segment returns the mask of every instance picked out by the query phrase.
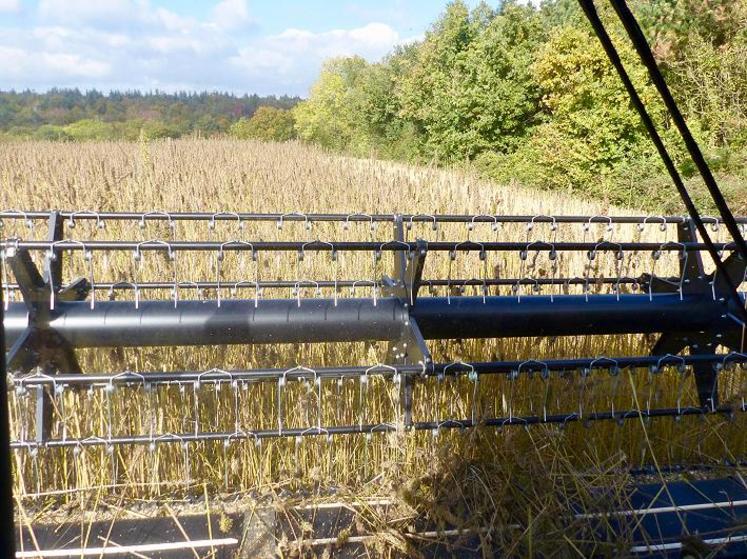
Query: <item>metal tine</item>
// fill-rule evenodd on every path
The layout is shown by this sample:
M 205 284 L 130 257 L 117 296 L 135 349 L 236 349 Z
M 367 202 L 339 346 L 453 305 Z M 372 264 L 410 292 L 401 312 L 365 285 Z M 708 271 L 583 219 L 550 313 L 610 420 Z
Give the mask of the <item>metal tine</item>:
M 359 415 L 358 422 L 362 429 L 364 418 L 368 421 L 368 392 L 370 384 L 369 377 L 372 373 L 380 373 L 382 376 L 390 372 L 395 383 L 398 382 L 397 378 L 398 371 L 396 367 L 383 363 L 377 363 L 370 367 L 358 378 L 360 386 L 359 401 L 361 405 L 361 412 Z
M 480 385 L 479 380 L 479 376 L 473 365 L 467 363 L 466 366 L 470 368 L 467 374 L 468 380 L 473 383 L 473 390 L 471 406 L 471 420 L 474 427 L 478 422 L 478 409 L 479 387 Z
M 612 398 L 612 413 L 614 417 L 614 401 L 619 383 L 619 377 L 621 369 L 619 362 L 615 359 L 604 356 L 600 356 L 591 361 L 587 370 L 582 372 L 582 377 L 584 381 L 583 388 L 585 391 L 587 378 L 591 375 L 596 367 L 606 368 L 611 376 L 615 379 L 613 382 L 614 388 Z M 584 391 L 584 396 L 586 396 Z
M 320 298 L 321 294 L 320 285 L 318 281 L 311 279 L 307 279 L 301 278 L 301 262 L 305 260 L 305 250 L 307 245 L 314 244 L 320 244 L 329 245 L 331 252 L 331 258 L 337 268 L 337 250 L 332 242 L 317 240 L 315 241 L 307 242 L 302 245 L 299 251 L 296 269 L 297 269 L 297 280 L 294 286 L 293 293 L 297 298 L 297 303 L 299 307 L 301 303 L 300 288 L 304 283 L 315 286 L 315 296 Z M 335 306 L 337 306 L 336 288 L 335 290 Z
M 711 230 L 714 232 L 719 232 L 720 228 L 720 221 L 718 218 L 711 216 L 701 216 L 701 221 L 705 222 L 710 222 L 711 226 Z
M 235 297 L 239 288 L 246 286 L 253 286 L 255 292 L 254 305 L 257 309 L 259 300 L 263 293 L 263 289 L 260 283 L 259 272 L 260 268 L 259 263 L 259 252 L 249 243 L 252 247 L 252 260 L 255 264 L 255 281 L 241 280 L 235 283 L 234 284 L 230 291 L 232 296 Z M 243 269 L 243 258 L 240 262 L 240 265 Z M 242 257 L 244 251 L 240 251 L 241 257 Z
M 174 438 L 182 442 L 183 438 L 177 434 L 169 432 L 160 434 L 154 437 L 154 433 L 152 431 L 149 435 L 148 450 L 152 453 L 156 451 L 158 443 L 169 441 L 173 441 Z
M 477 221 L 478 219 L 483 218 L 492 219 L 491 228 L 493 232 L 497 232 L 499 229 L 501 224 L 500 223 L 495 215 L 482 214 L 478 214 L 471 217 L 470 221 L 468 223 L 468 230 L 472 231 L 477 223 L 483 223 L 483 221 Z
M 540 378 L 542 379 L 545 390 L 542 404 L 543 416 L 543 421 L 547 421 L 548 412 L 547 414 L 548 403 L 550 398 L 550 383 L 548 382 L 550 379 L 550 372 L 549 368 L 545 365 L 541 372 Z
M 370 231 L 371 233 L 375 232 L 376 228 L 376 223 L 374 220 L 372 215 L 364 213 L 354 213 L 346 215 L 345 220 L 340 222 L 344 231 L 348 231 L 350 226 L 351 218 L 356 217 L 361 217 L 368 218 Z
M 584 240 L 586 237 L 586 233 L 590 231 L 592 222 L 597 219 L 596 223 L 600 223 L 600 219 L 602 224 L 605 220 L 607 223 L 605 229 L 605 233 L 611 234 L 608 240 L 603 235 L 603 239 L 611 243 L 614 232 L 614 227 L 612 218 L 608 216 L 596 215 L 590 217 L 584 225 Z
M 210 369 L 199 374 L 195 382 L 199 385 L 201 385 L 203 381 L 203 377 L 210 377 L 206 380 L 212 380 L 214 385 L 217 386 L 221 384 L 221 379 L 225 379 L 226 376 L 229 383 L 234 383 L 234 376 L 232 372 L 219 368 L 214 367 Z
M 654 220 L 658 220 L 660 232 L 668 232 L 667 219 L 663 216 L 646 216 L 642 222 L 638 224 L 638 231 L 643 232 L 646 226 L 649 222 L 654 223 L 658 223 Z
M 316 370 L 312 369 L 307 369 L 313 372 L 313 382 L 317 390 L 317 425 L 321 430 L 322 406 L 321 404 L 322 400 L 322 378 L 318 374 Z M 300 377 L 301 380 L 306 388 L 307 381 L 306 377 Z M 309 423 L 308 418 L 308 413 L 307 416 L 307 423 Z
M 183 281 L 174 281 L 172 289 L 172 296 L 174 300 L 174 307 L 177 308 L 177 303 L 179 299 L 178 291 L 182 288 L 194 288 L 197 295 L 198 300 L 202 300 L 204 294 L 203 290 L 197 282 L 189 280 Z
M 14 209 L 5 210 L 0 213 L 0 217 L 3 217 L 0 220 L 0 227 L 4 226 L 5 215 L 10 214 L 17 214 L 21 215 L 25 225 L 29 229 L 33 229 L 35 225 L 33 220 L 29 217 L 29 213 L 23 210 Z
M 600 246 L 617 246 L 617 250 L 614 251 L 615 263 L 615 268 L 617 276 L 617 280 L 614 285 L 616 297 L 619 302 L 620 298 L 620 292 L 619 288 L 622 274 L 622 262 L 624 259 L 624 252 L 620 243 L 609 241 L 601 241 L 596 244 L 593 249 L 590 250 L 587 255 L 589 262 L 596 260 L 597 254 Z M 586 292 L 586 299 L 588 303 L 588 289 Z M 589 277 L 587 273 L 587 285 Z M 606 253 L 610 251 L 603 251 Z
M 302 287 L 307 286 L 313 286 L 315 289 L 315 296 L 318 297 L 321 295 L 321 292 L 318 281 L 309 279 L 298 279 L 295 283 L 292 292 L 293 296 L 295 296 L 297 301 L 297 306 L 300 307 L 301 305 L 301 293 Z
M 141 214 L 139 222 L 139 227 L 144 230 L 146 226 L 146 218 L 155 217 L 166 217 L 169 229 L 174 233 L 176 225 L 176 223 L 169 212 L 154 210 L 156 211 L 151 211 Z
M 250 247 L 253 260 L 256 260 L 256 252 L 254 246 L 251 242 L 240 240 L 230 240 L 221 244 L 216 255 L 216 280 L 217 306 L 221 307 L 221 291 L 222 267 L 225 255 L 225 246 L 229 244 L 239 244 Z M 240 257 L 243 256 L 244 251 L 240 251 Z
M 532 379 L 535 366 L 539 366 L 540 370 L 540 375 L 544 382 L 550 378 L 550 371 L 548 366 L 544 361 L 533 359 L 529 359 L 519 364 L 516 373 L 517 378 L 520 377 L 523 368 L 526 367 L 526 377 Z M 530 397 L 529 401 L 530 407 L 530 411 L 534 414 L 534 400 Z M 548 392 L 547 383 L 545 383 L 546 387 L 546 393 Z M 545 415 L 546 415 L 546 407 L 543 407 Z
M 401 425 L 389 422 L 380 422 L 372 427 L 367 438 L 367 442 L 370 442 L 372 434 L 380 432 L 383 433 L 390 433 L 396 431 Z
M 517 296 L 517 302 L 521 303 L 521 282 L 526 281 L 533 282 L 535 292 L 541 291 L 540 283 L 535 279 L 529 276 L 526 271 L 527 265 L 528 254 L 534 245 L 550 245 L 549 256 L 550 260 L 555 260 L 557 256 L 554 243 L 549 243 L 545 241 L 536 240 L 527 243 L 526 247 L 520 251 L 519 255 L 520 263 L 520 270 L 519 277 L 516 284 L 511 288 Z M 540 253 L 540 249 L 537 249 L 533 260 L 532 269 L 536 265 L 536 259 Z
M 432 434 L 433 438 L 439 438 L 442 428 L 452 427 L 456 427 L 463 431 L 467 427 L 464 422 L 454 419 L 449 418 L 442 420 L 437 423 L 435 428 L 432 429 Z
M 538 280 L 529 276 L 525 275 L 523 277 L 517 278 L 517 282 L 512 286 L 513 293 L 517 295 L 517 303 L 521 303 L 521 299 L 523 292 L 522 285 L 529 283 L 533 285 L 533 291 L 537 293 L 541 292 L 541 287 Z
M 362 279 L 360 280 L 354 280 L 350 286 L 350 293 L 352 297 L 355 293 L 356 288 L 357 289 L 359 285 L 373 287 L 374 291 L 378 282 L 374 280 L 366 280 Z M 375 298 L 375 292 L 374 293 L 374 300 Z
M 587 257 L 590 262 L 595 260 L 600 247 L 607 246 L 616 246 L 618 251 L 615 251 L 616 258 L 621 261 L 624 256 L 624 252 L 621 243 L 614 242 L 610 241 L 601 241 L 596 243 L 594 247 L 587 252 Z M 661 246 L 663 247 L 667 244 L 665 243 Z
M 138 308 L 139 302 L 139 298 L 140 286 L 135 282 L 121 281 L 111 285 L 108 291 L 108 300 L 114 300 L 114 290 L 120 287 L 128 287 L 132 289 L 134 293 L 135 301 L 135 308 Z
M 235 379 L 231 379 L 231 387 L 233 395 L 234 401 L 234 429 L 237 433 L 240 429 L 240 392 L 238 389 L 238 381 Z M 245 388 L 247 383 L 242 381 L 242 388 Z
M 540 245 L 544 247 L 549 247 L 549 253 L 556 256 L 557 254 L 554 242 L 550 242 L 538 240 L 533 240 L 535 241 L 528 242 L 525 247 L 521 250 L 519 255 L 521 261 L 525 261 L 528 259 L 528 255 L 530 251 L 534 252 L 538 254 L 541 252 L 542 248 L 534 248 L 535 245 Z
M 175 253 L 172 246 L 169 242 L 159 239 L 152 239 L 150 240 L 137 243 L 133 252 L 133 259 L 136 265 L 134 276 L 137 276 L 137 271 L 142 264 L 143 260 L 143 253 L 141 247 L 146 245 L 150 245 L 154 244 L 158 246 L 164 246 L 168 252 L 168 257 L 171 261 L 175 261 Z M 135 309 L 139 308 L 139 289 L 137 286 L 137 279 L 134 277 L 132 283 L 135 289 Z M 176 297 L 176 289 L 174 289 L 174 296 Z M 176 305 L 176 299 L 175 300 L 175 307 Z
M 96 284 L 94 275 L 95 273 L 95 268 L 93 264 L 93 251 L 88 250 L 84 250 L 84 257 L 88 264 L 89 272 L 90 294 L 90 309 L 93 310 L 95 309 L 96 297 Z
M 282 436 L 284 422 L 283 419 L 283 391 L 287 383 L 287 379 L 288 375 L 297 372 L 301 373 L 305 372 L 313 374 L 315 379 L 318 376 L 315 370 L 301 365 L 285 370 L 278 378 L 277 400 L 278 418 L 278 434 Z
M 137 243 L 133 252 L 133 258 L 139 263 L 143 257 L 143 251 L 141 247 L 154 245 L 157 247 L 164 247 L 167 252 L 167 256 L 170 260 L 174 260 L 176 257 L 176 252 L 170 242 L 162 239 L 149 239 L 151 240 L 142 241 Z M 64 241 L 58 241 L 54 244 L 66 242 Z
M 312 222 L 307 214 L 300 212 L 293 212 L 280 215 L 277 222 L 277 229 L 282 230 L 285 218 L 294 217 L 300 217 L 304 218 L 304 222 L 306 230 L 309 231 L 312 229 Z
M 550 230 L 554 237 L 556 237 L 558 225 L 555 217 L 553 216 L 539 214 L 532 216 L 530 221 L 526 225 L 526 232 L 527 236 L 526 239 L 529 243 L 530 235 L 534 229 L 535 223 L 545 223 L 545 221 L 536 221 L 543 219 L 550 219 Z
M 585 298 L 585 302 L 589 302 L 588 301 L 590 286 L 589 282 L 590 278 L 592 263 L 596 257 L 597 248 L 599 247 L 599 242 L 594 248 L 586 253 L 587 262 L 584 268 L 584 275 L 585 283 L 584 281 L 583 291 Z M 587 235 L 585 230 L 584 237 Z
M 518 378 L 519 374 L 519 370 L 513 370 L 508 373 L 507 378 L 509 382 L 510 389 L 509 392 L 509 397 L 506 408 L 505 395 L 503 395 L 504 401 L 504 415 L 508 410 L 508 415 L 511 420 L 513 418 L 514 402 L 513 400 L 514 396 L 514 388 L 515 382 Z
M 56 378 L 52 375 L 44 373 L 41 369 L 36 368 L 32 374 L 28 375 L 24 375 L 19 378 L 15 375 L 11 374 L 8 375 L 11 383 L 15 385 L 15 392 L 18 397 L 28 396 L 29 392 L 26 383 L 31 380 L 36 379 L 44 379 L 51 382 L 52 388 L 51 392 L 53 397 L 61 396 L 64 390 L 64 385 L 58 383 Z M 28 433 L 26 421 L 21 420 L 21 436 L 24 437 L 24 433 Z M 44 427 L 38 424 L 39 417 L 35 414 L 35 428 L 38 430 Z M 19 415 L 22 419 L 26 416 L 25 412 Z M 57 415 L 64 419 L 64 415 L 60 413 Z M 25 406 L 29 405 L 28 399 L 26 399 Z M 65 432 L 63 428 L 63 439 Z M 59 423 L 63 425 L 63 420 Z M 61 406 L 60 411 L 64 409 Z
M 337 251 L 334 244 L 331 242 L 317 239 L 313 241 L 309 241 L 302 244 L 298 252 L 298 257 L 299 261 L 303 261 L 305 259 L 305 255 L 306 247 L 310 245 L 319 244 L 326 245 L 330 247 L 331 253 L 334 261 L 337 257 Z
M 459 249 L 462 245 L 477 245 L 479 249 L 478 255 L 481 262 L 483 262 L 483 276 L 487 276 L 487 271 L 486 267 L 487 263 L 487 253 L 484 244 L 478 241 L 473 241 L 468 239 L 468 240 L 457 243 L 449 252 L 449 265 L 447 289 L 447 301 L 449 305 L 451 302 L 451 292 L 452 263 L 456 261 L 457 253 Z M 477 279 L 475 278 L 469 278 L 453 285 L 460 285 L 460 292 L 463 293 L 466 286 L 466 282 L 470 279 Z M 485 285 L 484 284 L 483 295 L 483 303 L 486 303 L 486 297 L 484 293 L 485 289 Z M 486 277 L 483 277 L 483 281 L 485 281 Z M 489 218 L 493 216 L 485 216 Z M 466 253 L 470 252 L 468 249 Z
M 666 241 L 661 244 L 659 249 L 655 250 L 651 253 L 652 262 L 652 266 L 650 275 L 649 288 L 648 292 L 649 296 L 649 300 L 653 300 L 653 288 L 654 280 L 659 279 L 655 274 L 656 264 L 660 259 L 663 251 L 666 246 L 674 244 L 682 247 L 681 250 L 685 252 L 685 244 L 678 242 L 668 242 Z M 683 296 L 681 288 L 682 282 L 680 282 L 680 298 L 682 299 Z M 682 281 L 684 281 L 684 273 L 685 268 L 683 266 L 683 272 Z M 661 280 L 669 284 L 665 278 L 661 278 Z M 715 290 L 714 295 L 715 297 Z
M 336 308 L 338 304 L 339 289 L 338 284 L 339 278 L 340 260 L 335 253 L 333 258 L 334 266 L 334 275 L 333 298 L 333 304 Z
M 432 225 L 432 230 L 437 232 L 438 228 L 438 222 L 436 216 L 431 214 L 416 214 L 410 216 L 405 222 L 405 227 L 407 231 L 412 230 L 413 224 L 415 218 L 430 218 Z
M 486 252 L 484 243 L 470 240 L 466 240 L 456 243 L 449 252 L 449 256 L 452 261 L 456 260 L 457 253 L 462 245 L 479 245 L 479 257 L 482 262 L 486 259 Z M 471 250 L 465 250 L 468 254 Z
M 110 377 L 109 381 L 104 387 L 104 392 L 106 401 L 107 413 L 107 425 L 106 427 L 108 440 L 111 441 L 113 434 L 112 435 L 113 419 L 111 396 L 115 390 L 114 380 L 125 375 L 134 375 L 140 377 L 144 386 L 146 382 L 144 377 L 138 373 L 126 371 Z
M 45 252 L 45 259 L 49 262 L 55 261 L 59 257 L 57 253 L 58 251 L 57 246 L 62 243 L 71 243 L 78 246 L 81 246 L 84 254 L 84 258 L 91 263 L 93 256 L 92 251 L 87 248 L 86 244 L 82 241 L 71 239 L 65 239 L 67 240 L 53 241 Z M 48 285 L 50 289 L 49 310 L 55 310 L 56 295 L 54 283 L 50 281 Z M 91 277 L 93 272 L 91 267 Z
M 77 217 L 90 216 L 94 217 L 96 221 L 95 224 L 96 229 L 105 229 L 106 225 L 105 221 L 100 217 L 100 212 L 91 210 L 78 210 L 70 213 L 67 219 L 67 227 L 71 229 L 75 228 L 76 224 L 75 220 Z
M 516 379 L 520 376 L 523 368 L 526 367 L 529 374 L 533 373 L 533 366 L 540 366 L 541 376 L 546 379 L 550 377 L 550 371 L 548 366 L 546 362 L 544 361 L 533 359 L 529 359 L 524 361 L 519 364 L 516 370 Z
M 212 231 L 216 228 L 216 219 L 219 217 L 235 217 L 237 221 L 238 228 L 243 231 L 245 224 L 242 220 L 240 215 L 235 212 L 217 212 L 213 214 L 208 223 L 208 229 Z
M 438 374 L 438 380 L 444 380 L 447 375 L 449 369 L 453 367 L 457 368 L 462 367 L 466 369 L 470 374 L 476 374 L 475 368 L 472 364 L 465 362 L 461 360 L 457 360 L 446 364 Z M 455 371 L 455 376 L 457 375 L 459 371 Z
M 648 392 L 646 402 L 646 410 L 647 416 L 650 415 L 652 401 L 656 396 L 657 393 L 656 388 L 658 384 L 658 380 L 660 376 L 661 369 L 658 365 L 653 365 L 648 368 Z

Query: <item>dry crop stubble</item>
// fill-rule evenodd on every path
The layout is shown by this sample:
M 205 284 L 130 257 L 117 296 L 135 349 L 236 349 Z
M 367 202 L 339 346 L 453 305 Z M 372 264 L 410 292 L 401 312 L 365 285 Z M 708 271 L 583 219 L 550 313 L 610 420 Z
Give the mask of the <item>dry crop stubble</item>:
M 743 420 L 689 419 L 670 420 L 547 427 L 439 431 L 274 440 L 162 445 L 68 450 L 41 449 L 35 457 L 24 451 L 15 453 L 16 489 L 30 506 L 33 495 L 61 491 L 59 499 L 76 501 L 87 490 L 145 498 L 199 492 L 205 483 L 218 493 L 339 488 L 355 496 L 393 494 L 416 510 L 425 510 L 451 525 L 456 517 L 493 526 L 530 516 L 561 543 L 566 529 L 557 518 L 565 498 L 589 499 L 588 486 L 602 478 L 624 478 L 617 468 L 658 460 L 659 464 L 741 457 L 745 448 Z M 51 143 L 39 142 L 6 143 L 0 152 L 0 207 L 7 209 L 50 209 L 148 212 L 159 211 L 452 214 L 593 215 L 634 213 L 557 194 L 486 182 L 467 172 L 343 157 L 297 143 L 274 144 L 213 139 L 142 142 Z M 59 400 L 53 436 L 190 432 L 197 420 L 201 430 L 276 429 L 279 416 L 287 427 L 388 422 L 397 421 L 397 392 L 390 382 L 374 376 L 364 391 L 358 381 L 323 381 L 320 393 L 313 381 L 288 383 L 279 408 L 278 384 L 251 384 L 244 389 L 211 386 L 107 391 L 67 391 Z M 479 387 L 467 378 L 417 384 L 413 412 L 415 420 L 500 416 L 635 407 L 634 389 L 640 406 L 675 406 L 678 400 L 694 402 L 692 385 L 672 369 L 655 375 L 641 370 L 612 377 L 604 373 L 551 379 L 524 375 L 513 381 L 499 375 L 480 378 Z M 163 254 L 148 253 L 138 262 L 128 253 L 95 255 L 90 264 L 78 253 L 68 258 L 65 280 L 81 275 L 100 281 L 181 281 L 178 298 L 216 298 L 216 291 L 189 289 L 189 281 L 226 281 L 221 297 L 254 298 L 257 294 L 248 281 L 377 278 L 393 269 L 390 255 L 377 261 L 367 253 L 341 253 L 335 262 L 328 253 L 260 254 L 255 262 L 246 252 L 227 254 L 219 266 L 213 253 L 183 252 L 171 260 Z M 187 348 L 146 348 L 78 351 L 84 371 L 148 371 L 377 364 L 385 354 L 383 343 L 355 343 Z M 207 222 L 146 222 L 144 227 L 112 221 L 102 230 L 80 219 L 66 235 L 77 239 L 286 240 L 389 240 L 392 225 L 358 222 L 346 228 L 330 223 L 239 223 L 226 219 L 209 228 Z M 584 254 L 561 253 L 555 262 L 539 252 L 522 261 L 516 254 L 490 253 L 485 261 L 468 252 L 453 261 L 446 255 L 429 254 L 423 278 L 638 276 L 653 266 L 650 254 L 628 254 L 619 262 L 609 253 L 590 262 Z M 435 361 L 514 360 L 647 354 L 651 341 L 641 336 L 594 336 L 545 339 L 457 340 L 431 343 Z M 414 225 L 407 236 L 438 240 L 560 240 L 567 241 L 674 240 L 674 228 L 591 225 L 510 225 L 494 230 L 490 224 L 443 224 L 436 232 L 426 223 Z M 33 398 L 13 394 L 11 417 L 14 439 L 33 423 Z M 332 292 L 303 282 L 296 292 L 266 289 L 262 298 L 332 296 Z M 44 238 L 47 228 L 41 222 L 32 229 L 6 219 L 2 235 Z M 727 373 L 721 388 L 724 398 L 744 393 L 741 373 Z M 516 291 L 510 286 L 490 289 L 490 294 L 533 294 L 531 284 Z M 655 263 L 659 276 L 676 269 L 676 256 Z M 505 545 L 534 545 L 525 534 L 506 536 Z M 372 297 L 372 288 L 364 285 L 338 296 Z M 578 286 L 541 288 L 540 293 L 582 292 Z M 174 298 L 168 288 L 139 296 Z M 117 292 L 116 299 L 133 299 L 132 291 Z M 466 288 L 466 294 L 481 295 L 479 286 Z M 609 286 L 592 285 L 592 291 L 609 292 Z M 248 282 L 231 288 L 230 279 Z

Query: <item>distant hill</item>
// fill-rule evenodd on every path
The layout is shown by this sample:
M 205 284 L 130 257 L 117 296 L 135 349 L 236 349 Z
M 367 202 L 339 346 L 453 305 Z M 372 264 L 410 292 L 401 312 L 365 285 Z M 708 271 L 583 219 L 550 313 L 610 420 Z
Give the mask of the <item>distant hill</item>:
M 222 133 L 241 118 L 252 116 L 258 107 L 263 106 L 290 109 L 300 101 L 299 97 L 249 95 L 237 96 L 229 93 L 211 92 L 179 92 L 175 93 L 130 91 L 113 91 L 107 94 L 94 90 L 82 92 L 77 89 L 52 89 L 43 93 L 31 91 L 0 91 L 0 138 L 73 139 L 135 139 L 143 135 L 150 138 L 163 137 L 178 137 L 190 134 L 213 135 Z

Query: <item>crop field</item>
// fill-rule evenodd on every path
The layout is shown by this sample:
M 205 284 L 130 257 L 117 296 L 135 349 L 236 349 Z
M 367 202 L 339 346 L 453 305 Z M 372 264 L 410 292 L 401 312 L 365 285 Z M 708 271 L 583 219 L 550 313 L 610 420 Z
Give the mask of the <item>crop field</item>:
M 591 511 L 605 503 L 596 486 L 625 487 L 631 468 L 644 466 L 657 476 L 670 465 L 688 463 L 716 465 L 743 457 L 747 448 L 744 414 L 520 426 L 323 436 L 166 444 L 19 449 L 14 452 L 15 486 L 21 522 L 87 515 L 116 515 L 137 503 L 182 503 L 210 494 L 209 505 L 219 508 L 234 498 L 335 500 L 392 499 L 401 509 L 401 521 L 387 530 L 375 549 L 382 555 L 409 554 L 409 521 L 425 511 L 435 524 L 485 530 L 486 545 L 525 557 L 542 550 L 562 557 L 591 550 L 614 553 L 583 531 L 583 519 L 567 520 L 568 502 L 583 502 Z M 641 215 L 637 213 L 550 192 L 488 182 L 464 171 L 343 157 L 294 142 L 278 144 L 222 139 L 183 139 L 170 141 L 65 143 L 21 142 L 3 144 L 0 154 L 0 205 L 1 209 L 156 212 L 223 212 L 376 214 Z M 339 365 L 374 366 L 386 356 L 384 342 L 78 350 L 83 372 L 160 371 L 306 367 L 312 380 L 275 384 L 167 386 L 152 390 L 68 390 L 55 400 L 53 438 L 183 432 L 200 429 L 227 432 L 252 429 L 398 422 L 400 410 L 395 385 L 373 375 L 369 382 L 314 382 L 313 369 Z M 142 293 L 130 288 L 93 293 L 97 300 L 228 298 L 378 297 L 374 283 L 392 270 L 392 257 L 358 253 L 261 254 L 255 258 L 235 252 L 218 261 L 212 253 L 184 252 L 172 259 L 152 254 L 136 258 L 127 252 L 86 258 L 84 250 L 69 257 L 64 281 L 80 276 L 97 281 L 171 282 L 174 286 Z M 617 374 L 499 377 L 447 379 L 415 385 L 413 417 L 432 421 L 550 413 L 685 406 L 698 400 L 689 374 L 672 367 L 658 371 L 626 369 Z M 434 294 L 500 295 L 631 292 L 634 283 L 542 285 L 530 278 L 637 277 L 646 272 L 664 276 L 677 269 L 677 254 L 655 259 L 643 252 L 589 258 L 577 253 L 549 256 L 491 253 L 482 260 L 477 253 L 429 255 L 422 278 L 450 278 L 454 284 L 431 287 Z M 156 221 L 128 222 L 80 220 L 65 236 L 95 240 L 374 240 L 391 240 L 391 225 L 358 219 L 349 223 L 309 223 L 303 219 L 243 224 L 228 219 L 212 223 Z M 443 341 L 430 344 L 436 362 L 455 362 L 647 355 L 655 339 L 646 335 L 598 336 Z M 520 223 L 495 227 L 490 223 L 414 224 L 406 231 L 409 238 L 464 240 L 676 241 L 676 228 L 662 227 L 655 217 L 643 225 Z M 11 439 L 26 440 L 34 415 L 34 401 L 27 392 L 11 392 Z M 719 387 L 722 402 L 740 402 L 746 390 L 742 369 L 723 371 Z M 4 219 L 1 237 L 46 238 L 46 224 Z M 312 280 L 339 280 L 366 277 L 370 281 L 337 290 L 315 286 Z M 478 280 L 504 277 L 529 278 L 524 285 L 483 287 Z M 269 288 L 260 293 L 250 283 L 261 280 L 295 281 L 293 289 Z M 220 289 L 196 289 L 190 283 L 216 280 L 226 282 Z M 725 240 L 728 234 L 713 230 L 714 240 Z M 502 529 L 519 521 L 525 530 Z M 18 293 L 5 292 L 6 300 L 18 301 Z

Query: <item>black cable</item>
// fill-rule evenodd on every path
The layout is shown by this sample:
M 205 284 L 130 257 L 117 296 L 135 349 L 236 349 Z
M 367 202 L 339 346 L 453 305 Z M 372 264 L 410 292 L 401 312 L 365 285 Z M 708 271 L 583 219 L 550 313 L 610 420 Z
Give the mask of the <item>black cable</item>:
M 15 556 L 14 521 L 12 483 L 8 396 L 6 384 L 6 378 L 5 347 L 3 321 L 3 301 L 2 274 L 0 270 L 0 347 L 2 351 L 0 358 L 0 557 L 11 558 Z M 0 259 L 0 268 L 3 266 Z
M 642 62 L 647 69 L 651 80 L 657 89 L 681 136 L 693 161 L 698 169 L 725 224 L 737 246 L 737 250 L 742 259 L 747 260 L 747 246 L 728 205 L 716 182 L 713 174 L 676 103 L 659 69 L 652 52 L 640 26 L 624 0 L 609 0 L 617 13 L 627 32 Z
M 681 177 L 636 89 L 631 80 L 610 37 L 607 32 L 597 12 L 593 0 L 578 0 L 594 31 L 625 87 L 632 103 L 639 115 L 686 207 L 687 211 L 701 236 L 706 247 L 717 268 L 718 274 L 724 278 L 730 296 L 734 302 L 743 321 L 747 323 L 747 311 L 734 285 L 698 211 L 683 182 Z M 729 211 L 729 216 L 735 228 L 737 227 Z M 744 243 L 740 233 L 736 231 L 739 239 Z

